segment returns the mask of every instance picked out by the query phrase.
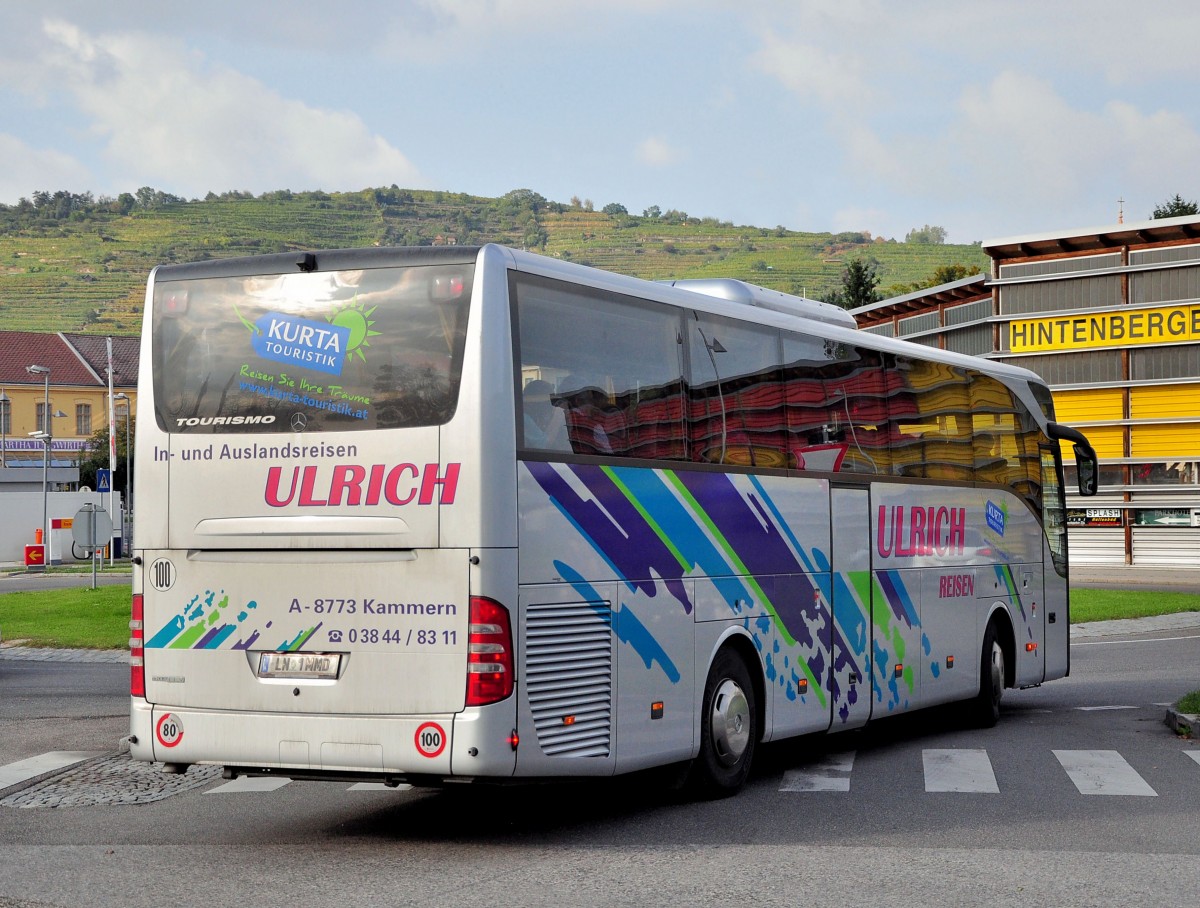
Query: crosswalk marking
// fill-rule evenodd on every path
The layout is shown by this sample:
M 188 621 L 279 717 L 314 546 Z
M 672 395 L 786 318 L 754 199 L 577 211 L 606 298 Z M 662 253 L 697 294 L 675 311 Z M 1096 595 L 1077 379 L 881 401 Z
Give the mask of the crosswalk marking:
M 1159 795 L 1116 750 L 1052 750 L 1052 754 L 1080 794 L 1155 797 Z M 926 793 L 964 793 L 999 794 L 1000 790 L 988 752 L 983 748 L 922 749 L 921 766 Z M 849 792 L 857 751 L 830 753 L 817 761 L 783 772 L 779 790 L 787 792 Z M 0 766 L 0 791 L 43 776 L 53 777 L 78 763 L 105 756 L 104 751 L 54 751 Z M 204 792 L 210 794 L 268 793 L 286 787 L 292 780 L 275 776 L 243 777 L 220 784 Z M 345 782 L 345 791 L 366 792 L 408 791 L 411 785 L 388 786 L 380 782 L 362 782 L 351 785 Z M 1181 748 L 1184 755 L 1200 767 L 1200 747 Z M 903 768 L 891 763 L 885 771 L 894 776 L 899 769 L 916 770 L 915 765 L 906 759 Z M 877 772 L 877 767 L 872 765 L 862 772 Z
M 407 784 L 402 784 L 395 786 L 389 786 L 383 783 L 371 782 L 362 782 L 350 786 L 348 791 L 402 791 L 411 790 L 412 786 Z
M 927 749 L 922 752 L 926 792 L 1000 793 L 991 763 L 986 751 L 982 749 Z
M 853 767 L 856 751 L 828 754 L 824 759 L 804 769 L 789 770 L 785 773 L 779 790 L 801 792 L 824 791 L 849 792 L 850 786 L 850 773 Z
M 53 751 L 5 765 L 0 766 L 0 790 L 20 783 L 44 774 L 67 768 L 73 764 L 104 755 L 105 751 Z
M 1054 754 L 1081 794 L 1098 795 L 1158 796 L 1154 790 L 1118 752 L 1110 750 L 1053 750 Z
M 240 777 L 208 790 L 204 794 L 259 792 L 271 792 L 283 787 L 290 783 L 291 779 L 272 777 Z
M 292 780 L 286 778 L 272 777 L 240 777 L 207 790 L 204 794 L 232 794 L 252 792 L 270 792 L 275 791 L 289 784 Z M 361 782 L 349 786 L 346 790 L 351 791 L 399 791 L 410 790 L 412 786 L 405 784 L 397 786 L 389 786 L 383 783 L 369 782 Z

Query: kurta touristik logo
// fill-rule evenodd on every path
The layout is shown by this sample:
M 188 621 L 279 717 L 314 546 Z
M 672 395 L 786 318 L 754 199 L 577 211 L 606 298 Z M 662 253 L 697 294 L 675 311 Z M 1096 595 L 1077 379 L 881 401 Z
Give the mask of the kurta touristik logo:
M 235 316 L 251 331 L 251 345 L 256 354 L 265 359 L 340 376 L 345 363 L 355 357 L 365 361 L 364 348 L 370 347 L 370 339 L 381 333 L 372 329 L 375 307 L 367 309 L 356 296 L 352 299 L 336 305 L 326 323 L 278 312 L 268 312 L 251 324 L 234 305 Z
M 277 313 L 266 313 L 255 322 L 256 331 L 252 337 L 252 348 L 261 357 L 278 362 L 316 370 L 335 375 L 341 374 L 350 333 L 350 329 Z
M 878 510 L 877 537 L 877 552 L 883 558 L 891 557 L 962 555 L 965 549 L 966 509 L 941 506 L 891 506 L 881 505 Z
M 356 464 L 339 464 L 328 468 L 312 465 L 292 467 L 289 477 L 282 466 L 268 468 L 265 490 L 265 503 L 272 507 L 371 507 L 386 504 L 399 506 L 410 505 L 454 504 L 461 463 L 436 464 L 432 463 L 419 467 L 411 462 L 394 465 L 377 464 L 367 467 Z

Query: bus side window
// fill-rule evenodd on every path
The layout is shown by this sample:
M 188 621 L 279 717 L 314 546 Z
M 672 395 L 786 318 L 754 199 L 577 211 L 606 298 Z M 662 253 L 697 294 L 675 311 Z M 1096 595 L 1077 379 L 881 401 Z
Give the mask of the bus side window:
M 1020 445 L 1017 435 L 1017 408 L 1011 393 L 1003 384 L 990 376 L 977 373 L 972 375 L 971 392 L 972 425 L 974 437 L 976 481 L 999 484 L 1012 487 L 1025 479 L 1025 469 L 1020 456 Z
M 695 461 L 767 468 L 788 467 L 785 444 L 783 400 L 780 378 L 780 342 L 777 330 L 716 316 L 692 314 L 689 318 L 689 385 L 687 419 L 691 459 Z
M 890 470 L 891 457 L 888 436 L 888 382 L 882 355 L 873 350 L 843 346 L 840 351 L 840 360 L 823 370 L 827 412 L 845 453 L 839 471 L 886 475 Z
M 511 280 L 517 313 L 520 387 L 537 379 L 550 384 L 552 401 L 565 423 L 564 443 L 546 448 L 586 455 L 682 459 L 686 451 L 683 421 L 679 310 L 651 302 L 613 294 L 599 289 L 517 273 Z M 526 439 L 523 447 L 540 448 Z

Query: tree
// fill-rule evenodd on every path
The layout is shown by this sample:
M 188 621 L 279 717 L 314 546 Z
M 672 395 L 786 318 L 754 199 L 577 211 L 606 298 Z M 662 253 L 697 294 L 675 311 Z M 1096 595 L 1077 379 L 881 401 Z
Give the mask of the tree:
M 877 273 L 877 263 L 860 258 L 849 261 L 843 271 L 841 278 L 841 288 L 829 291 L 821 297 L 822 301 L 833 304 L 845 309 L 852 309 L 878 302 L 882 298 L 877 289 L 880 279 Z
M 1163 204 L 1156 206 L 1151 217 L 1157 219 L 1200 214 L 1200 208 L 1196 201 L 1184 199 L 1177 193 L 1173 198 Z
M 905 242 L 912 244 L 923 244 L 942 245 L 946 242 L 947 232 L 944 227 L 926 224 L 921 228 L 914 228 L 906 235 Z
M 510 212 L 526 209 L 536 213 L 546 205 L 547 201 L 543 196 L 530 189 L 524 188 L 511 190 L 499 199 L 501 209 Z
M 113 490 L 126 494 L 125 477 L 133 473 L 134 450 L 132 442 L 136 435 L 136 416 L 130 422 L 123 418 L 124 414 L 118 409 L 115 424 L 115 455 L 111 480 Z M 88 440 L 79 458 L 80 484 L 95 489 L 97 488 L 97 469 L 109 469 L 109 438 L 107 425 L 97 430 Z M 125 467 L 126 450 L 129 454 L 130 466 L 128 472 Z M 127 443 L 126 434 L 128 430 L 132 433 Z
M 628 210 L 623 204 L 613 202 L 608 204 L 603 207 L 602 212 L 607 215 L 612 216 L 628 215 Z
M 980 274 L 982 269 L 976 265 L 969 266 L 959 263 L 949 265 L 938 266 L 930 277 L 910 284 L 898 283 L 888 286 L 882 296 L 886 297 L 899 296 L 932 288 L 968 277 Z
M 656 205 L 653 205 L 643 210 L 643 217 L 650 219 L 657 219 L 661 217 L 662 211 L 660 207 Z

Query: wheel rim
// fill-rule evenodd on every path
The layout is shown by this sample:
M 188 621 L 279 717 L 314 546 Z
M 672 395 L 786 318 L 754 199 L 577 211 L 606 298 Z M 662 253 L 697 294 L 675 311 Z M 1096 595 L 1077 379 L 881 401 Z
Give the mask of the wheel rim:
M 732 679 L 725 679 L 719 686 L 713 698 L 711 720 L 711 733 L 714 750 L 718 760 L 723 766 L 733 766 L 747 750 L 752 732 L 747 698 L 741 687 Z
M 1004 677 L 1004 657 L 1002 648 L 997 641 L 993 641 L 990 663 L 991 689 L 991 697 L 994 705 L 999 705 L 1002 696 Z

